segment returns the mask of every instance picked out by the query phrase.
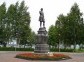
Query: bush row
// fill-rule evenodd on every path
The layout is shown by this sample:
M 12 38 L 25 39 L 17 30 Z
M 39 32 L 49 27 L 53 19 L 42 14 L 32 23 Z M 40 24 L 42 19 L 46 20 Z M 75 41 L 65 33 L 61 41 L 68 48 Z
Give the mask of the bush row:
M 8 47 L 0 47 L 0 51 L 33 51 L 35 49 L 31 48 L 20 48 Z
M 73 52 L 75 50 L 73 49 L 60 49 L 60 53 L 61 52 Z M 58 52 L 59 50 L 59 49 L 55 48 L 51 48 L 50 51 L 54 52 Z
M 0 47 L 0 51 L 34 51 L 34 49 L 32 48 L 20 48 L 8 47 Z M 61 49 L 60 48 L 60 52 L 73 52 L 73 49 Z M 59 50 L 59 49 L 53 48 L 51 48 L 50 51 L 53 52 L 58 52 Z

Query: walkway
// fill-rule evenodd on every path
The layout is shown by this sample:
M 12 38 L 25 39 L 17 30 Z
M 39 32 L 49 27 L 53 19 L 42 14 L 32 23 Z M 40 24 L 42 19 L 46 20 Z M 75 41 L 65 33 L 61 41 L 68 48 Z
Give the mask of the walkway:
M 6 52 L 4 51 L 0 51 L 0 62 L 84 62 L 84 53 L 64 53 L 62 54 L 66 54 L 70 56 L 71 57 L 73 58 L 68 60 L 55 61 L 33 61 L 35 60 L 31 61 L 33 60 L 27 60 L 15 58 L 13 58 L 17 55 L 15 54 L 22 53 L 24 52 L 15 52 L 13 51 L 9 52 L 11 51 Z

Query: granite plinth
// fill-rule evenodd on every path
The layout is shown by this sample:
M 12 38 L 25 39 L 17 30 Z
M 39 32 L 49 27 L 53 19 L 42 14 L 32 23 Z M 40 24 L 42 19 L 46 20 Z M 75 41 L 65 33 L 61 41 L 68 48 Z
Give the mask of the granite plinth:
M 48 39 L 48 35 L 45 27 L 43 28 L 39 28 L 38 33 L 36 37 L 37 39 L 34 52 L 37 53 L 48 53 L 49 51 L 49 47 L 47 43 Z

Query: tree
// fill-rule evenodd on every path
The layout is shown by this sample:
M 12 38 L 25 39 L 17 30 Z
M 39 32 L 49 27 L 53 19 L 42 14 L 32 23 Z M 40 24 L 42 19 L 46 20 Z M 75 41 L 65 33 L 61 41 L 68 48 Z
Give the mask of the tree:
M 9 43 L 10 40 L 17 39 L 17 43 L 19 44 L 23 41 L 21 40 L 28 41 L 26 40 L 30 39 L 31 33 L 30 23 L 31 19 L 30 21 L 30 15 L 28 11 L 27 12 L 28 8 L 29 7 L 25 6 L 25 2 L 23 1 L 19 4 L 17 1 L 15 5 L 13 4 L 12 4 L 7 8 L 9 9 L 6 9 L 5 4 L 4 2 L 0 7 L 0 43 L 3 43 L 6 47 L 7 40 Z
M 68 15 L 69 24 L 72 28 L 71 27 L 72 31 L 72 34 L 71 32 L 72 38 L 71 39 L 74 45 L 74 49 L 76 49 L 76 44 L 80 41 L 82 41 L 78 39 L 80 39 L 80 35 L 78 34 L 80 34 L 80 30 L 81 28 L 80 27 L 83 21 L 82 14 L 80 11 L 80 10 L 77 4 L 75 3 L 72 7 L 69 14 Z
M 57 40 L 59 45 L 61 41 L 62 44 L 63 42 L 65 49 L 67 47 L 71 47 L 69 46 L 74 45 L 74 52 L 76 48 L 77 43 L 78 44 L 80 45 L 83 44 L 84 38 L 84 34 L 83 36 L 84 32 L 84 24 L 82 14 L 80 11 L 80 10 L 77 4 L 75 3 L 71 8 L 70 13 L 69 13 L 65 16 L 62 14 L 59 15 L 57 19 L 55 24 L 55 28 L 51 27 L 49 30 L 49 32 L 50 32 L 52 33 L 48 35 L 52 37 L 49 37 L 51 41 L 53 37 L 54 38 L 57 38 L 53 40 L 55 41 L 54 42 Z
M 36 35 L 34 31 L 31 31 L 31 36 L 30 34 L 29 40 L 30 42 L 29 43 L 32 48 L 33 43 L 34 45 L 36 41 Z
M 56 47 L 57 46 L 57 42 L 56 33 L 55 26 L 51 25 L 48 32 L 49 37 L 48 40 L 48 44 Z
M 69 38 L 67 36 L 68 35 L 67 29 L 66 28 L 69 26 L 67 25 L 67 17 L 62 14 L 59 15 L 56 21 L 55 26 L 57 31 L 57 39 L 58 39 L 58 48 L 60 52 L 60 45 L 64 45 L 66 47 L 70 43 L 66 41 L 69 41 L 67 40 Z M 65 34 L 65 33 L 67 33 Z M 66 35 L 67 34 L 67 35 Z
M 24 1 L 22 1 L 18 9 L 19 10 L 18 15 L 19 20 L 18 18 L 19 23 L 18 27 L 16 28 L 18 28 L 17 32 L 18 36 L 17 34 L 17 39 L 21 37 L 19 36 L 22 36 L 23 33 L 25 33 L 25 37 L 27 41 L 28 40 L 30 35 L 31 35 L 30 22 L 30 17 L 29 12 L 27 12 L 28 7 L 26 7 Z
M 6 22 L 9 24 L 6 24 L 10 27 L 8 28 L 12 31 L 10 32 L 11 34 L 11 38 L 17 39 L 17 44 L 18 44 L 22 43 L 19 41 L 22 41 L 24 38 L 24 41 L 28 41 L 27 40 L 30 35 L 31 30 L 30 27 L 30 17 L 29 12 L 27 12 L 28 7 L 25 6 L 25 2 L 23 0 L 20 5 L 19 5 L 18 1 L 15 5 L 13 4 L 12 3 L 8 9 L 7 14 L 8 21 Z M 22 38 L 22 36 L 23 36 L 23 37 Z
M 5 25 L 6 21 L 5 19 L 6 19 L 5 13 L 6 15 L 6 10 L 5 3 L 3 3 L 0 7 L 0 43 L 4 45 L 5 46 L 6 46 L 6 42 L 4 42 L 8 40 L 8 38 L 6 34 L 5 26 L 6 24 Z

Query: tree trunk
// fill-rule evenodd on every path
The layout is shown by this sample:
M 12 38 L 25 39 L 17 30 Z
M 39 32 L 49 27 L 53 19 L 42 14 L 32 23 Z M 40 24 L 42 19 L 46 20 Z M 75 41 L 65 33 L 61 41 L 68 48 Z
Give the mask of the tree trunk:
M 25 49 L 25 45 L 24 43 L 24 47 Z
M 74 41 L 74 53 L 76 50 L 76 41 Z
M 17 38 L 17 44 L 20 48 L 19 43 L 20 45 L 20 40 L 21 39 Z
M 58 49 L 60 53 L 60 39 L 58 43 Z
M 7 43 L 5 42 L 3 42 L 3 46 L 6 47 Z
M 79 49 L 81 50 L 83 46 L 83 44 L 79 44 Z
M 51 45 L 49 45 L 49 48 L 51 48 Z
M 55 45 L 55 48 L 57 48 L 57 45 Z
M 67 46 L 65 45 L 67 44 L 64 44 L 64 48 L 65 50 Z

